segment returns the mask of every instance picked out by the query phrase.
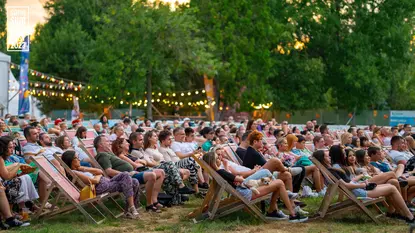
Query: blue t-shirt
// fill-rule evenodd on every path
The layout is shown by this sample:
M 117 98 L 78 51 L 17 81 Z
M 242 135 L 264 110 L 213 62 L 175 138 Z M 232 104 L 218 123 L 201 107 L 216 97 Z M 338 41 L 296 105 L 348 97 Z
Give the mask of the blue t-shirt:
M 204 152 L 208 152 L 213 145 L 211 140 L 207 140 L 202 146 L 202 148 Z
M 371 162 L 369 163 L 383 172 L 387 172 L 391 171 L 389 166 L 387 166 L 389 165 L 383 162 Z

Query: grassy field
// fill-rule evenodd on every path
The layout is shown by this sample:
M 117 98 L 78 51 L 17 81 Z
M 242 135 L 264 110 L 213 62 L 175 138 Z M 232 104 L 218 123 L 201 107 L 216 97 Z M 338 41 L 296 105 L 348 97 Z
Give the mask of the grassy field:
M 381 219 L 382 224 L 377 225 L 372 222 L 361 212 L 357 211 L 342 214 L 333 218 L 310 221 L 306 223 L 294 224 L 284 221 L 276 221 L 265 224 L 258 221 L 246 213 L 242 211 L 218 220 L 212 221 L 205 221 L 195 224 L 186 218 L 187 214 L 200 205 L 203 200 L 197 199 L 191 199 L 185 206 L 166 209 L 162 214 L 148 214 L 141 210 L 141 220 L 118 219 L 118 220 L 107 219 L 103 224 L 97 226 L 87 222 L 81 213 L 77 211 L 50 219 L 33 222 L 30 227 L 15 229 L 12 232 L 46 232 L 55 233 L 68 232 L 72 233 L 81 232 L 184 232 L 250 232 L 254 233 L 261 232 L 286 232 L 293 233 L 308 232 L 312 233 L 316 232 L 374 232 L 378 233 L 387 232 L 408 232 L 408 227 L 404 222 L 383 217 Z M 318 209 L 321 199 L 304 199 L 308 206 L 303 209 L 313 213 Z

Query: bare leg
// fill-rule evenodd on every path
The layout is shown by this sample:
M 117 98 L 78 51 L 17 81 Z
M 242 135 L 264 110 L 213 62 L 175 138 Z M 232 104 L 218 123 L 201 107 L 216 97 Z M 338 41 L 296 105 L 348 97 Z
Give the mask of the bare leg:
M 200 184 L 203 184 L 205 182 L 204 177 L 202 172 L 202 168 L 198 168 L 200 169 L 197 169 L 198 180 Z
M 182 180 L 187 180 L 190 176 L 190 171 L 187 169 L 179 169 L 179 170 Z
M 319 170 L 315 165 L 310 165 L 312 166 L 305 166 L 306 176 L 312 175 L 314 184 L 315 187 L 317 192 L 320 192 L 322 190 L 321 179 L 321 174 Z
M 156 203 L 158 199 L 158 195 L 161 189 L 165 176 L 165 174 L 163 170 L 161 169 L 154 169 L 153 171 L 156 175 L 156 180 L 154 184 L 152 196 L 152 203 Z
M 415 186 L 407 186 L 409 187 L 407 191 L 407 199 L 411 204 L 412 202 L 412 200 L 415 196 Z
M 292 191 L 293 191 L 292 176 L 289 172 L 283 172 L 278 175 L 278 178 L 283 181 L 287 190 Z
M 135 206 L 134 203 L 134 196 L 129 197 L 127 199 L 128 207 L 132 207 Z
M 2 216 L 6 219 L 12 217 L 11 210 L 10 212 L 9 204 L 5 193 L 5 189 L 1 184 L 0 187 L 0 212 Z
M 275 171 L 282 172 L 288 171 L 288 168 L 285 167 L 279 159 L 275 158 L 270 158 L 261 168 L 268 169 L 271 173 Z
M 47 191 L 48 187 L 51 183 L 51 181 L 41 172 L 39 172 L 39 188 L 38 186 L 39 199 L 40 203 L 44 203 L 42 202 L 49 197 L 45 196 L 47 195 Z
M 395 171 L 396 178 L 400 177 L 400 175 L 401 177 L 404 171 L 404 167 L 405 168 L 403 164 L 399 164 L 395 170 L 394 173 Z
M 397 189 L 393 186 L 389 184 L 385 184 L 383 185 L 379 185 L 373 190 L 367 192 L 368 196 L 372 198 L 376 198 L 382 196 L 389 197 L 392 199 L 395 209 L 400 210 L 401 210 L 404 215 L 410 219 L 413 219 L 413 216 L 406 205 L 405 202 Z
M 152 196 L 153 190 L 155 184 L 156 178 L 156 174 L 153 172 L 145 172 L 144 175 L 144 179 L 146 183 L 145 182 L 146 198 L 147 205 L 151 205 L 153 204 L 152 200 Z
M 209 183 L 209 174 L 208 173 L 204 171 L 203 174 L 204 181 L 205 183 Z
M 280 197 L 286 206 L 290 213 L 290 215 L 294 215 L 295 214 L 291 202 L 289 198 L 283 182 L 282 181 L 277 179 L 278 180 L 273 180 L 269 185 L 265 186 L 261 186 L 257 189 L 260 193 L 259 195 L 253 194 L 253 199 L 266 195 L 272 192 L 272 197 L 270 202 L 270 206 L 268 210 L 269 213 L 273 212 L 274 210 L 278 210 L 277 204 L 276 202 L 278 198 L 279 197 Z
M 374 176 L 370 179 L 369 178 L 369 182 L 371 182 L 375 183 L 379 185 L 380 184 L 385 184 L 391 179 L 396 179 L 395 173 L 393 172 L 386 172 L 388 173 L 384 173 Z

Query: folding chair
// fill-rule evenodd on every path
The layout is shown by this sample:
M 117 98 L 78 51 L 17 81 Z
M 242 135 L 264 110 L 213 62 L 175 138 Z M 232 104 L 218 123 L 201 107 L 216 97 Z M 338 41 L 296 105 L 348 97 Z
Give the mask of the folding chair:
M 323 175 L 329 184 L 326 193 L 319 209 L 317 213 L 313 218 L 324 218 L 325 216 L 334 214 L 340 212 L 345 212 L 357 208 L 361 210 L 371 219 L 376 223 L 379 224 L 380 222 L 377 218 L 383 215 L 383 213 L 376 203 L 383 202 L 387 207 L 387 204 L 384 197 L 366 200 L 358 200 L 354 194 L 338 179 L 325 167 L 316 159 L 314 157 L 310 157 L 310 160 L 313 162 Z M 332 200 L 337 192 L 335 191 L 339 191 L 339 195 L 345 195 L 348 199 L 343 201 L 332 204 Z M 366 207 L 373 204 L 375 208 L 380 214 L 376 216 Z
M 80 142 L 84 145 L 88 147 L 89 146 L 93 146 L 93 144 L 94 138 L 87 138 L 85 139 L 81 139 Z
M 115 201 L 114 197 L 119 197 L 123 200 L 125 200 L 125 198 L 123 194 L 119 192 L 115 192 L 111 193 L 108 193 L 107 197 L 115 206 L 117 208 L 122 212 L 118 214 L 115 214 L 111 211 L 105 206 L 104 210 L 114 218 L 118 218 L 125 215 L 124 214 L 125 210 Z M 86 185 L 77 175 L 77 174 L 70 169 L 62 160 L 57 154 L 53 154 L 54 158 L 60 163 L 62 167 L 64 167 L 66 173 L 70 175 L 72 178 L 72 183 L 77 185 L 81 188 L 85 187 Z M 101 204 L 105 205 L 104 203 Z
M 253 216 L 265 222 L 266 222 L 266 219 L 255 204 L 263 200 L 271 198 L 269 194 L 262 197 L 258 198 L 254 200 L 248 200 L 242 196 L 225 180 L 214 170 L 206 163 L 195 156 L 192 156 L 199 165 L 212 177 L 209 189 L 203 202 L 201 206 L 195 209 L 193 212 L 189 213 L 188 217 L 192 219 L 195 223 L 202 220 L 207 219 L 213 220 L 233 213 L 241 209 L 244 209 L 251 213 Z M 232 194 L 230 195 L 232 196 L 222 199 L 224 193 Z
M 87 154 L 92 166 L 95 168 L 102 170 L 105 177 L 109 177 L 107 173 L 105 171 L 97 161 L 95 158 L 96 152 L 95 154 L 95 149 L 93 147 L 89 147 L 87 148 L 83 145 L 79 144 L 79 148 L 81 148 Z
M 91 137 L 92 140 L 97 136 L 95 132 L 95 130 L 88 130 L 86 136 L 89 140 Z
M 237 164 L 242 164 L 243 162 L 232 148 L 230 145 L 226 145 L 222 147 L 224 148 L 222 149 L 224 149 L 226 154 L 228 158 L 229 159 L 233 162 Z
M 76 132 L 75 130 L 65 130 L 64 132 L 67 137 L 69 137 L 69 139 L 71 139 L 75 136 Z
M 69 212 L 77 209 L 89 219 L 92 222 L 96 224 L 102 223 L 107 217 L 99 210 L 95 204 L 99 205 L 105 209 L 105 208 L 101 201 L 107 194 L 100 195 L 94 198 L 91 198 L 80 202 L 80 192 L 72 182 L 71 182 L 64 176 L 43 156 L 33 156 L 32 160 L 44 175 L 45 174 L 48 178 L 52 182 L 49 188 L 46 195 L 49 197 L 53 189 L 58 188 L 59 190 L 58 194 L 50 211 L 45 211 L 45 205 L 49 198 L 47 198 L 41 203 L 41 206 L 35 216 L 36 219 L 43 216 L 51 217 L 61 213 Z M 87 212 L 87 210 L 83 206 L 86 205 L 91 206 L 98 214 L 101 218 L 101 220 L 97 220 Z M 58 200 L 59 202 L 61 196 L 65 197 L 69 201 L 69 205 L 62 206 L 56 210 L 53 207 L 57 206 Z M 63 205 L 67 203 L 64 201 Z

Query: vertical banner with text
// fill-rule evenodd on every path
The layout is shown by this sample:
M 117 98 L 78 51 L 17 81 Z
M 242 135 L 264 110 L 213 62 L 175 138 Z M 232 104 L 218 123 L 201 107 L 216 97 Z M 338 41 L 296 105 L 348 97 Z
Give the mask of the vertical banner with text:
M 21 115 L 29 112 L 30 110 L 30 103 L 29 99 L 30 93 L 28 88 L 29 86 L 28 74 L 29 66 L 29 51 L 22 50 L 21 55 L 20 71 L 19 80 L 20 87 L 19 88 L 19 99 L 18 114 Z M 26 41 L 27 39 L 27 44 L 28 46 L 29 36 L 26 36 L 24 40 Z
M 7 51 L 11 52 L 15 51 L 18 52 L 24 51 L 29 53 L 30 45 L 30 35 L 29 31 L 30 27 L 29 22 L 29 6 L 8 6 L 7 9 Z M 28 38 L 26 41 L 26 36 Z

